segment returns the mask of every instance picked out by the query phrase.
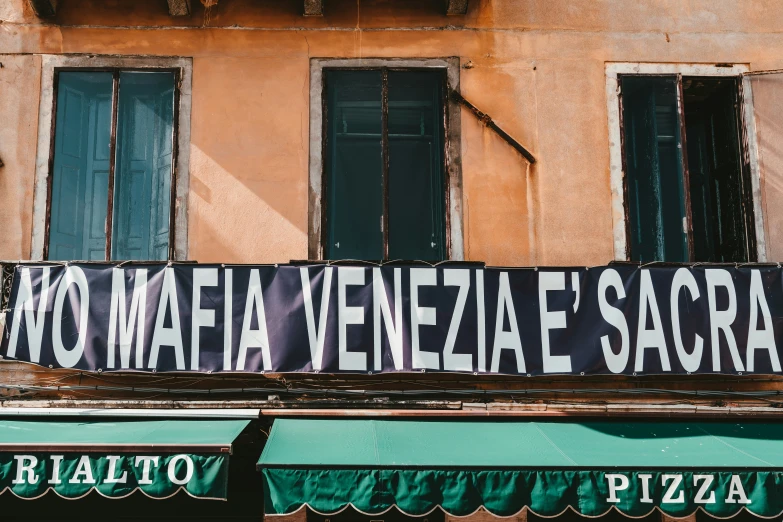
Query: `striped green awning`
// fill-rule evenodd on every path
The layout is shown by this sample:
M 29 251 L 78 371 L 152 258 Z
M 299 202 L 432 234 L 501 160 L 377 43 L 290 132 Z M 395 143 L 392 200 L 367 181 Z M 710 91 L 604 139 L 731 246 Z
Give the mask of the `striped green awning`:
M 364 514 L 381 514 L 394 506 L 410 515 L 423 515 L 439 507 L 451 515 L 466 516 L 483 507 L 497 516 L 511 516 L 526 508 L 541 516 L 554 516 L 570 508 L 585 516 L 599 516 L 614 508 L 631 517 L 642 517 L 657 508 L 674 517 L 688 516 L 700 508 L 713 516 L 729 517 L 744 509 L 768 518 L 783 513 L 783 425 L 770 423 L 644 422 L 543 422 L 277 419 L 258 465 L 263 474 L 267 515 L 290 514 L 305 506 L 323 514 L 333 514 L 351 505 Z
M 75 421 L 0 420 L 0 493 L 8 492 L 25 499 L 37 498 L 51 491 L 67 499 L 80 498 L 94 491 L 108 498 L 122 498 L 138 490 L 152 498 L 167 498 L 182 490 L 194 498 L 225 499 L 227 494 L 228 460 L 234 440 L 248 424 L 249 420 L 131 420 Z

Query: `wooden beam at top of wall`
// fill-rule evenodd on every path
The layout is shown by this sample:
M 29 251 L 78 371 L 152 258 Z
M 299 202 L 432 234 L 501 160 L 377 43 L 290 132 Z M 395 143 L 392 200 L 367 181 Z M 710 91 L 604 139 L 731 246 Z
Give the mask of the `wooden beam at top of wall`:
M 466 15 L 467 11 L 469 0 L 446 0 L 446 15 Z
M 446 15 L 465 15 L 467 11 L 469 0 L 446 0 Z M 304 0 L 304 16 L 323 16 L 323 6 L 324 0 Z
M 55 16 L 56 12 L 56 8 L 57 0 L 28 0 L 30 6 L 34 12 L 37 17 L 42 18 L 50 18 Z
M 324 0 L 304 0 L 304 16 L 323 16 L 323 6 Z
M 167 0 L 169 12 L 170 16 L 189 16 L 191 13 L 191 9 L 190 0 Z

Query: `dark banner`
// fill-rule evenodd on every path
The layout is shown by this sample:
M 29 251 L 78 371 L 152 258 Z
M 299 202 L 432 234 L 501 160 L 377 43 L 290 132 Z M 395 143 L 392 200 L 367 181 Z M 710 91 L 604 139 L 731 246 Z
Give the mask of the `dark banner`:
M 782 373 L 777 345 L 783 334 L 783 285 L 780 268 L 768 266 L 729 267 L 713 266 L 641 268 L 627 265 L 587 268 L 488 268 L 452 264 L 437 268 L 387 265 L 382 267 L 304 265 L 300 266 L 140 265 L 119 268 L 107 265 L 73 264 L 66 266 L 17 266 L 0 349 L 4 357 L 51 367 L 99 371 L 301 372 L 358 373 L 441 371 L 521 375 L 562 374 L 591 374 Z

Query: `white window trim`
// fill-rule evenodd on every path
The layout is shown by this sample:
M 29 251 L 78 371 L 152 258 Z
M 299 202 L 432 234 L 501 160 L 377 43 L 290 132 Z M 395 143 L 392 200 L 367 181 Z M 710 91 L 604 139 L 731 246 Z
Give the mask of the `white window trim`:
M 388 67 L 445 69 L 447 76 L 448 88 L 460 92 L 460 69 L 459 58 L 387 58 L 348 59 L 314 58 L 310 62 L 310 140 L 308 212 L 308 257 L 312 260 L 324 260 L 321 228 L 323 184 L 323 120 L 322 116 L 323 98 L 323 68 L 375 68 Z M 449 191 L 448 202 L 449 223 L 447 232 L 449 241 L 448 260 L 459 261 L 464 260 L 462 201 L 461 136 L 461 111 L 458 104 L 449 99 L 446 103 L 448 122 L 446 145 L 447 171 Z
M 722 77 L 737 77 L 749 71 L 747 65 L 718 66 L 714 64 L 666 64 L 644 63 L 606 63 L 606 87 L 610 157 L 610 173 L 614 250 L 614 260 L 627 261 L 627 248 L 624 191 L 623 151 L 620 125 L 621 121 L 618 76 L 625 74 L 652 75 L 672 75 Z M 758 262 L 767 262 L 765 240 L 757 140 L 751 81 L 751 77 L 743 76 L 744 113 L 747 130 L 752 193 Z
M 88 55 L 42 55 L 41 85 L 38 124 L 38 138 L 36 158 L 32 236 L 30 260 L 43 260 L 46 236 L 48 187 L 51 180 L 50 163 L 52 132 L 54 125 L 54 81 L 55 69 L 64 68 L 163 68 L 180 70 L 179 101 L 177 127 L 177 141 L 175 202 L 174 245 L 174 260 L 184 260 L 188 259 L 188 211 L 191 103 L 192 59 L 180 57 L 131 57 Z

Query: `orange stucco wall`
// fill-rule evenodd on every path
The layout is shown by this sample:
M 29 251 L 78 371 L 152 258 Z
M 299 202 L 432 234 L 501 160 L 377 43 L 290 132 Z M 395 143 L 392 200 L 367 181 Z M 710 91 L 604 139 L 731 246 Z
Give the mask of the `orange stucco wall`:
M 4 0 L 0 14 L 0 156 L 6 164 L 0 170 L 0 260 L 30 257 L 40 74 L 40 54 L 83 53 L 131 55 L 189 56 L 193 57 L 189 217 L 189 258 L 204 262 L 280 262 L 308 257 L 309 59 L 313 57 L 460 57 L 462 94 L 534 153 L 540 161 L 530 169 L 521 156 L 467 112 L 462 112 L 463 218 L 465 257 L 495 265 L 593 265 L 606 263 L 614 257 L 612 225 L 605 63 L 611 62 L 739 63 L 758 69 L 783 67 L 783 0 L 471 0 L 467 16 L 445 17 L 441 0 L 327 0 L 324 18 L 303 18 L 301 0 L 222 0 L 208 11 L 196 0 L 192 17 L 168 17 L 165 0 L 60 0 L 57 19 L 42 24 L 22 0 Z M 783 80 L 758 82 L 758 101 L 769 109 L 757 114 L 767 243 L 770 259 L 783 258 L 783 192 L 783 159 L 778 151 L 783 125 L 772 109 L 783 96 Z

